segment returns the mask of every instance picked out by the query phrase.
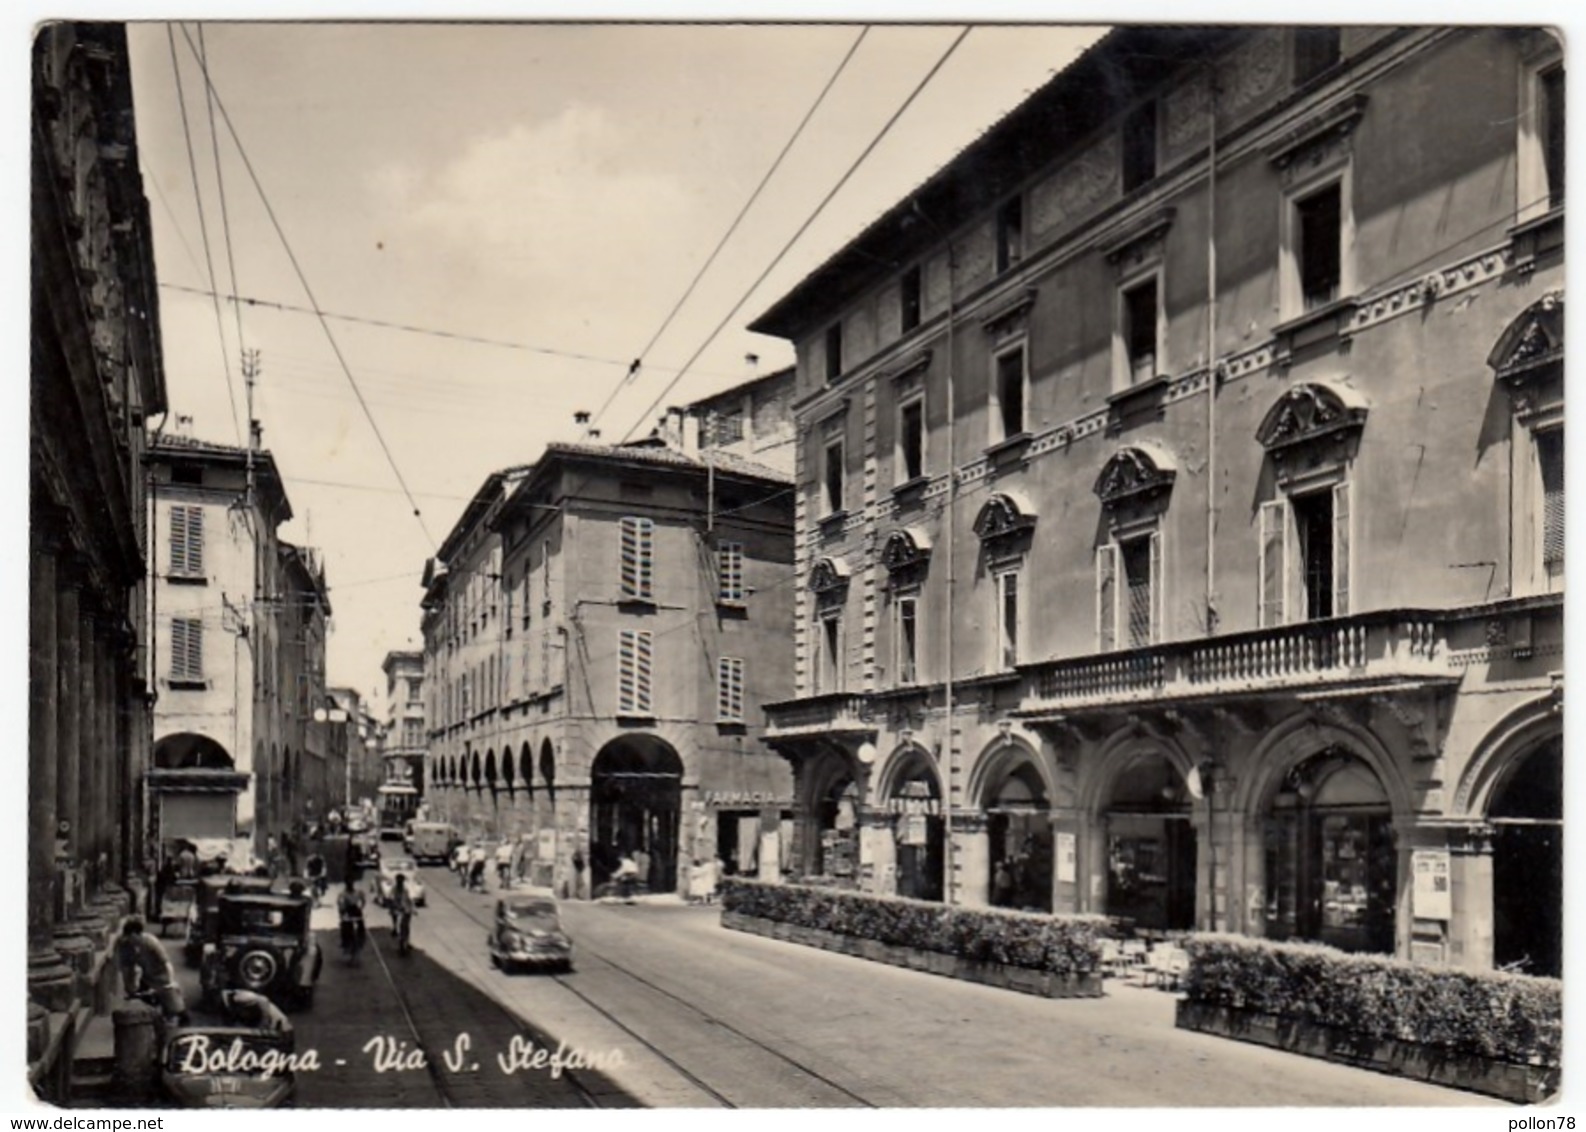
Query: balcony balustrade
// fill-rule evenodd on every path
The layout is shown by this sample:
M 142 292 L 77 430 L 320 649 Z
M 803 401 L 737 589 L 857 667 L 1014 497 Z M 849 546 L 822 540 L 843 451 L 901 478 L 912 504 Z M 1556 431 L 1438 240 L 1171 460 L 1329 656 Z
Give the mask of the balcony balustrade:
M 874 734 L 875 730 L 869 697 L 860 693 L 830 693 L 765 705 L 768 724 L 765 738 L 771 740 L 813 735 L 847 734 L 852 735 Z
M 1441 621 L 1431 612 L 1397 610 L 1311 622 L 1026 666 L 1023 671 L 1035 681 L 1035 709 L 1057 709 L 1169 699 L 1213 697 L 1350 684 L 1367 685 L 1453 676 Z

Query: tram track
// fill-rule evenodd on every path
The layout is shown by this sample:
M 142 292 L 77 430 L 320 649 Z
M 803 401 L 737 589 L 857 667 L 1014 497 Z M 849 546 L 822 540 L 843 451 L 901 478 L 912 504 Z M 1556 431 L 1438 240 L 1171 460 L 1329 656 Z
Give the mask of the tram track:
M 728 1021 L 616 960 L 580 942 L 576 949 L 580 964 L 590 958 L 651 993 L 670 1001 L 696 1017 L 702 1030 L 723 1032 L 767 1055 L 853 1105 L 865 1108 L 877 1108 L 881 1106 L 779 1048 L 748 1033 Z M 765 1107 L 757 1104 L 747 1106 L 737 1101 L 694 1071 L 578 985 L 576 975 L 550 974 L 545 976 L 573 995 L 648 1051 L 690 1083 L 726 1108 Z M 457 899 L 440 884 L 431 884 L 428 889 L 432 896 L 439 895 L 471 921 L 488 932 L 492 926 L 488 919 Z

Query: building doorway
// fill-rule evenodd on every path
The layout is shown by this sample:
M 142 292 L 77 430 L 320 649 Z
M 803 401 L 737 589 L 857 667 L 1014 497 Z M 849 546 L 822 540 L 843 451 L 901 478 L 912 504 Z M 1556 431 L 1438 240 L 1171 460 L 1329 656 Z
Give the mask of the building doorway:
M 1151 753 L 1125 768 L 1115 781 L 1103 815 L 1106 842 L 1107 914 L 1131 920 L 1135 927 L 1160 931 L 1184 931 L 1195 927 L 1197 836 L 1191 820 L 1191 800 L 1182 775 L 1164 755 Z
M 1562 741 L 1557 736 L 1526 754 L 1495 794 L 1487 815 L 1493 828 L 1493 870 L 1494 964 L 1528 974 L 1561 977 L 1563 942 L 1563 824 Z
M 608 742 L 597 755 L 591 771 L 591 879 L 596 888 L 608 882 L 624 856 L 646 855 L 649 859 L 639 880 L 652 892 L 675 892 L 677 885 L 677 859 L 683 765 L 675 750 L 663 740 L 650 735 L 630 735 Z
M 896 895 L 928 901 L 942 901 L 944 889 L 945 834 L 940 795 L 935 773 L 928 756 L 916 747 L 903 753 L 885 802 L 891 821 L 895 847 Z
M 1033 764 L 1025 760 L 1009 770 L 995 786 L 986 806 L 989 847 L 988 899 L 993 906 L 1048 912 L 1052 911 L 1053 849 L 1049 804 L 1039 772 Z
M 1348 951 L 1392 953 L 1395 949 L 1394 929 L 1397 865 L 1389 801 L 1380 780 L 1367 764 L 1341 747 L 1332 747 L 1303 761 L 1286 774 L 1272 802 L 1265 828 L 1266 931 L 1269 938 L 1317 941 Z

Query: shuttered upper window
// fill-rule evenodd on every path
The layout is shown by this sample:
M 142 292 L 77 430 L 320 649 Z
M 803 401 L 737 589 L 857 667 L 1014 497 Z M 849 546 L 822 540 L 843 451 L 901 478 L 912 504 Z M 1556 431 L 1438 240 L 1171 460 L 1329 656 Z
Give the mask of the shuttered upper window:
M 1351 523 L 1350 486 L 1347 480 L 1324 490 L 1262 503 L 1259 513 L 1258 575 L 1259 583 L 1258 626 L 1273 627 L 1292 622 L 1348 615 L 1351 610 Z
M 172 628 L 169 676 L 172 681 L 198 681 L 203 679 L 202 621 L 198 619 L 182 618 L 172 618 Z
M 622 598 L 626 600 L 652 600 L 653 594 L 653 521 L 647 518 L 626 517 L 621 520 L 621 558 L 620 565 Z
M 1564 472 L 1564 450 L 1562 429 L 1537 432 L 1535 440 L 1540 466 L 1543 498 L 1542 516 L 1543 522 L 1542 539 L 1543 565 L 1549 576 L 1562 573 L 1564 562 L 1565 485 Z
M 652 680 L 653 666 L 653 634 L 646 630 L 619 630 L 618 695 L 618 715 L 647 716 L 653 714 Z
M 190 578 L 202 578 L 204 574 L 203 550 L 204 512 L 202 507 L 190 505 L 172 505 L 170 509 L 170 556 L 169 573 L 171 577 Z
M 744 547 L 741 542 L 721 542 L 718 547 L 718 601 L 730 603 L 739 603 L 745 601 L 744 570 Z
M 718 664 L 718 718 L 719 722 L 743 723 L 744 713 L 745 663 L 742 658 L 730 657 L 720 657 Z
M 1162 598 L 1161 531 L 1152 531 L 1129 539 L 1106 543 L 1097 549 L 1097 651 L 1142 647 L 1162 641 Z

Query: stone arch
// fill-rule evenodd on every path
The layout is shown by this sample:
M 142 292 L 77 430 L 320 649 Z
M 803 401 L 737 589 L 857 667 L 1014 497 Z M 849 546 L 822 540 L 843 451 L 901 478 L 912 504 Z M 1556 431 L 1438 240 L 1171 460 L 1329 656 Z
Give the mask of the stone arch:
M 510 797 L 516 792 L 516 784 L 515 760 L 509 744 L 502 749 L 500 761 L 500 775 L 503 784 Z
M 1019 732 L 1011 730 L 983 747 L 969 768 L 964 796 L 972 805 L 983 808 L 991 792 L 1006 772 L 1026 760 L 1036 767 L 1049 799 L 1055 804 L 1064 791 L 1060 789 L 1049 760 L 1043 756 L 1043 747 L 1035 740 Z
M 656 733 L 627 732 L 606 742 L 597 753 L 590 767 L 589 820 L 592 882 L 597 888 L 612 877 L 625 857 L 633 859 L 640 869 L 639 882 L 655 893 L 676 890 L 684 763 L 674 746 Z
M 1078 790 L 1078 807 L 1085 813 L 1098 816 L 1107 806 L 1111 792 L 1121 776 L 1135 765 L 1155 756 L 1163 759 L 1186 781 L 1196 763 L 1178 742 L 1141 729 L 1125 728 L 1113 734 L 1103 745 Z
M 1508 778 L 1537 746 L 1557 735 L 1562 735 L 1562 720 L 1551 696 L 1543 696 L 1525 703 L 1510 711 L 1488 730 L 1478 742 L 1456 788 L 1451 814 L 1457 817 L 1482 818 Z
M 155 745 L 153 755 L 154 768 L 162 770 L 235 770 L 233 758 L 223 745 L 208 736 L 190 732 L 182 732 L 162 737 Z M 263 746 L 262 740 L 258 746 L 262 757 Z
M 476 789 L 480 786 L 482 781 L 482 770 L 480 757 L 478 751 L 473 751 L 471 757 L 470 761 L 471 783 Z
M 539 769 L 540 777 L 553 798 L 556 778 L 556 761 L 554 748 L 550 738 L 546 737 L 542 741 L 539 757 Z
M 493 748 L 487 750 L 484 766 L 484 783 L 493 795 L 497 791 L 498 776 L 495 752 Z
M 1375 773 L 1389 800 L 1391 810 L 1396 820 L 1410 813 L 1413 808 L 1411 792 L 1389 750 L 1371 730 L 1348 722 L 1319 720 L 1315 715 L 1302 711 L 1284 720 L 1271 730 L 1249 758 L 1250 772 L 1242 776 L 1235 793 L 1233 810 L 1256 819 L 1262 817 L 1268 804 L 1291 770 L 1317 753 L 1332 747 L 1344 748 L 1359 758 Z
M 519 775 L 528 794 L 532 798 L 534 790 L 534 771 L 532 751 L 529 741 L 525 739 L 521 746 L 519 754 Z
M 945 795 L 945 786 L 942 782 L 934 759 L 922 745 L 912 740 L 894 747 L 877 766 L 873 767 L 869 776 L 871 785 L 870 800 L 872 805 L 882 804 L 900 784 L 901 775 L 922 765 L 927 769 L 939 792 Z

